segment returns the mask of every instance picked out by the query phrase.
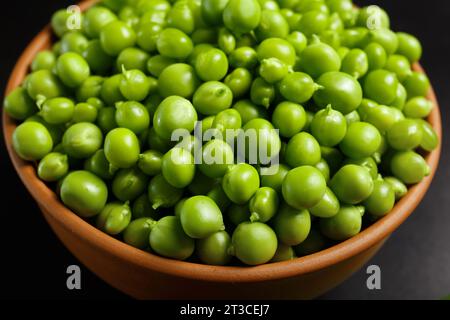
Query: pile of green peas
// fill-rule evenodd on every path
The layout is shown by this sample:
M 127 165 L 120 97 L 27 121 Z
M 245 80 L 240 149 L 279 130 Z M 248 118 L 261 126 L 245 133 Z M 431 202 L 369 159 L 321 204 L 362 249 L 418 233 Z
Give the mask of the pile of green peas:
M 242 263 L 252 265 L 289 260 L 316 252 L 358 234 L 363 226 L 386 215 L 407 192 L 409 186 L 420 182 L 431 171 L 422 155 L 439 147 L 437 134 L 426 120 L 435 105 L 426 97 L 431 85 L 426 75 L 411 68 L 422 56 L 422 46 L 414 36 L 390 30 L 390 19 L 383 9 L 374 6 L 358 8 L 349 0 L 105 0 L 82 13 L 80 29 L 69 29 L 67 21 L 71 14 L 63 9 L 55 13 L 50 21 L 57 39 L 52 48 L 38 53 L 24 82 L 5 98 L 4 107 L 9 116 L 21 122 L 14 131 L 12 144 L 21 159 L 36 162 L 38 177 L 53 186 L 66 206 L 107 233 L 121 239 L 132 246 L 174 259 L 195 261 L 215 265 Z M 183 142 L 171 141 L 173 131 L 180 128 L 192 133 L 198 121 L 205 130 L 212 128 L 224 133 L 226 129 L 279 130 L 276 136 L 265 136 L 264 142 L 281 161 L 272 175 L 263 175 L 264 163 L 235 162 L 236 152 L 224 138 L 204 142 L 193 136 Z M 203 157 L 213 154 L 231 158 L 231 162 L 195 164 L 193 154 L 198 146 Z

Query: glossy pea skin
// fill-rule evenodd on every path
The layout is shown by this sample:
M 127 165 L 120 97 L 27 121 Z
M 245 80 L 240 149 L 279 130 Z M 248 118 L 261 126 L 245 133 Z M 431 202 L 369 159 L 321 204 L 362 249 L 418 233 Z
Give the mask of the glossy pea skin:
M 226 231 L 218 231 L 203 239 L 196 240 L 196 251 L 197 255 L 202 262 L 206 264 L 213 265 L 225 265 L 231 260 L 231 256 L 228 251 L 231 244 L 231 238 Z
M 377 128 L 372 125 L 368 123 L 362 122 L 359 122 L 352 124 L 348 127 L 346 135 L 340 144 L 340 148 L 343 153 L 347 156 L 355 159 L 367 157 L 372 156 L 379 148 L 381 144 L 381 137 L 380 133 Z
M 420 144 L 422 140 L 423 135 L 422 130 L 418 122 L 412 119 L 405 119 L 394 124 L 387 132 L 387 140 L 389 144 L 393 149 L 401 151 L 405 151 L 417 148 Z
M 132 130 L 135 134 L 139 134 L 149 127 L 150 123 L 150 117 L 147 110 L 141 103 L 134 101 L 128 101 L 116 104 L 115 120 L 118 126 Z
M 326 247 L 326 240 L 324 236 L 318 231 L 314 228 L 311 228 L 310 232 L 307 238 L 300 244 L 294 247 L 295 252 L 299 256 L 305 256 L 318 252 Z
M 284 180 L 282 186 L 282 193 L 284 199 L 288 205 L 296 209 L 307 209 L 313 207 L 319 203 L 326 191 L 326 183 L 325 179 L 319 170 L 311 166 L 301 166 L 289 171 Z
M 146 218 L 158 219 L 158 212 L 152 208 L 150 201 L 148 197 L 147 193 L 144 193 L 134 200 L 132 207 L 132 215 L 133 219 Z
M 289 30 L 289 26 L 287 22 L 283 16 L 279 11 L 270 10 L 262 10 L 261 14 L 261 18 L 260 22 L 258 26 L 255 30 L 255 34 L 258 40 L 262 41 L 269 38 L 284 38 L 288 36 Z
M 171 65 L 177 62 L 177 60 L 159 55 L 154 55 L 147 60 L 147 71 L 152 75 L 156 77 L 159 77 L 164 70 Z
M 134 70 L 124 71 L 122 77 L 119 87 L 120 91 L 124 97 L 128 100 L 142 101 L 146 98 L 149 92 L 150 88 L 150 82 L 146 75 L 141 71 L 136 69 Z
M 139 156 L 138 166 L 142 172 L 143 171 L 146 174 L 151 176 L 155 176 L 161 172 L 162 160 L 163 154 L 157 151 L 153 150 L 148 150 Z
M 348 126 L 356 122 L 360 122 L 361 120 L 361 118 L 357 110 L 354 111 L 346 115 L 345 118 Z
M 67 86 L 73 88 L 78 86 L 82 84 L 84 80 L 88 78 L 90 74 L 90 68 L 88 64 L 80 54 L 72 52 L 68 52 L 63 54 L 57 59 L 56 66 L 57 73 L 62 82 Z
M 51 71 L 47 70 L 40 70 L 32 73 L 27 77 L 26 87 L 28 95 L 34 100 L 40 95 L 48 99 L 56 97 L 65 96 L 66 90 L 59 78 L 54 75 Z
M 135 134 L 131 130 L 124 128 L 117 128 L 110 131 L 106 136 L 104 146 L 104 150 L 106 158 L 110 162 L 113 167 L 120 168 L 129 168 L 136 164 L 139 159 L 140 150 L 139 141 Z
M 86 11 L 84 15 L 82 23 L 83 25 L 83 31 L 91 38 L 98 38 L 100 34 L 101 29 L 109 23 L 113 21 L 117 20 L 117 16 L 113 12 L 107 8 L 99 6 L 93 7 Z
M 193 131 L 197 117 L 197 113 L 190 101 L 178 96 L 170 96 L 162 101 L 155 113 L 153 121 L 155 132 L 161 137 L 165 139 L 170 139 L 174 131 L 178 129 L 186 129 L 189 133 Z
M 361 166 L 349 164 L 342 167 L 333 177 L 330 184 L 330 188 L 342 203 L 351 204 L 356 204 L 363 201 L 369 197 L 373 190 L 373 180 L 368 170 Z
M 237 68 L 227 75 L 224 80 L 224 84 L 229 87 L 232 92 L 234 98 L 239 98 L 243 96 L 250 90 L 252 83 L 253 78 L 251 73 L 247 69 L 243 68 Z
M 144 217 L 131 221 L 130 223 L 124 231 L 124 235 L 123 236 L 124 242 L 135 247 L 141 249 L 146 249 L 149 245 L 149 237 L 151 230 L 156 223 L 153 219 Z
M 267 82 L 262 78 L 258 76 L 253 82 L 251 87 L 250 92 L 251 101 L 256 104 L 268 108 L 275 98 L 275 87 L 271 84 Z
M 205 195 L 211 190 L 211 186 L 215 185 L 218 182 L 213 178 L 211 178 L 205 175 L 200 171 L 202 170 L 196 170 L 196 173 L 192 182 L 187 188 L 190 193 L 194 195 Z
M 394 124 L 400 120 L 404 119 L 403 113 L 397 109 L 381 105 L 379 105 L 374 108 L 369 108 L 363 113 L 362 120 L 375 126 L 380 132 L 380 133 L 385 134 Z
M 341 34 L 341 45 L 348 48 L 353 48 L 362 47 L 368 42 L 367 40 L 369 32 L 369 30 L 365 28 L 361 27 L 354 27 L 343 30 Z
M 395 202 L 395 193 L 390 184 L 386 182 L 380 177 L 380 178 L 374 181 L 374 188 L 372 194 L 364 201 L 364 205 L 368 213 L 369 213 L 377 217 L 381 217 L 385 215 L 391 211 L 394 206 Z
M 314 117 L 311 124 L 310 129 L 312 134 L 317 140 L 320 145 L 328 147 L 332 147 L 338 145 L 344 138 L 346 134 L 347 130 L 347 123 L 344 116 L 339 111 L 333 110 L 330 106 L 325 109 L 318 112 Z
M 398 44 L 398 48 L 396 52 L 398 54 L 407 57 L 411 63 L 419 61 L 422 55 L 422 48 L 421 44 L 417 38 L 407 33 L 399 32 L 397 34 Z
M 216 136 L 216 138 L 221 138 L 227 141 L 232 141 L 229 139 L 234 139 L 235 135 L 236 135 L 234 131 L 240 129 L 242 125 L 242 121 L 239 112 L 234 109 L 227 109 L 222 111 L 216 115 L 212 124 L 211 128 L 214 129 L 214 133 Z
M 12 91 L 8 94 L 4 100 L 4 109 L 9 116 L 17 120 L 24 120 L 29 117 L 36 113 L 38 109 L 33 101 L 28 94 L 25 88 L 21 87 L 18 87 Z
M 364 48 L 364 52 L 366 53 L 368 61 L 368 66 L 370 71 L 381 69 L 386 65 L 387 59 L 387 54 L 384 48 L 384 47 L 377 43 L 370 43 Z
M 278 38 L 269 38 L 260 43 L 257 49 L 257 54 L 259 61 L 270 58 L 276 58 L 284 63 L 289 66 L 294 66 L 296 58 L 296 53 L 294 47 L 286 40 Z
M 145 23 L 141 23 L 136 33 L 137 38 L 136 43 L 139 47 L 148 52 L 152 52 L 156 51 L 156 46 L 157 40 L 162 29 L 162 25 L 152 22 Z
M 386 51 L 388 55 L 388 56 L 394 54 L 398 47 L 398 40 L 396 34 L 392 31 L 388 29 L 376 29 L 374 30 L 369 30 L 368 35 L 365 40 L 365 44 L 372 43 L 378 43 L 382 45 Z
M 229 62 L 232 67 L 237 68 L 242 68 L 249 69 L 249 70 L 253 68 L 257 65 L 258 61 L 258 57 L 257 53 L 253 48 L 245 46 L 241 47 L 239 47 L 232 51 L 229 57 Z
M 430 152 L 434 150 L 438 147 L 439 143 L 439 139 L 436 132 L 433 128 L 427 121 L 420 119 L 418 120 L 417 120 L 422 130 L 422 140 L 420 144 L 420 147 L 425 150 Z
M 433 103 L 429 100 L 424 97 L 415 97 L 406 102 L 403 111 L 406 117 L 411 118 L 426 118 L 431 112 L 433 108 Z
M 341 72 L 329 72 L 322 75 L 317 81 L 318 85 L 322 86 L 314 95 L 314 100 L 318 106 L 324 108 L 330 103 L 334 109 L 345 115 L 357 109 L 361 103 L 363 96 L 363 91 L 358 81 L 349 75 Z
M 72 31 L 72 32 L 67 33 L 61 38 L 60 45 L 59 54 L 63 54 L 66 53 L 71 52 L 79 54 L 82 54 L 88 43 L 89 42 L 85 35 L 80 32 L 76 31 Z
M 181 208 L 180 218 L 183 229 L 187 235 L 191 237 L 191 238 L 200 239 L 206 238 L 216 232 L 224 230 L 222 214 L 219 208 L 213 200 L 206 196 L 195 196 L 186 200 Z
M 223 178 L 222 183 L 223 190 L 231 201 L 237 204 L 242 204 L 247 203 L 259 188 L 260 186 L 260 181 L 258 173 L 255 168 L 248 164 L 240 163 L 230 168 Z
M 92 156 L 85 160 L 84 166 L 84 170 L 88 171 L 96 175 L 104 180 L 108 180 L 112 179 L 115 173 L 115 170 L 110 170 L 110 165 L 106 157 L 103 149 L 98 149 Z
M 112 192 L 116 198 L 122 201 L 132 201 L 144 192 L 148 184 L 148 178 L 138 167 L 132 167 L 134 168 L 120 169 L 116 174 L 112 182 Z
M 301 104 L 311 99 L 311 98 L 318 88 L 314 81 L 308 74 L 300 72 L 295 72 L 289 74 L 283 78 L 279 85 L 279 90 L 282 96 L 289 101 Z
M 56 181 L 60 179 L 66 175 L 69 169 L 68 159 L 67 155 L 55 152 L 53 152 L 48 154 L 40 160 L 37 171 L 38 175 L 41 180 L 49 182 Z
M 182 198 L 183 190 L 174 187 L 167 182 L 161 174 L 159 174 L 151 179 L 148 189 L 148 196 L 153 209 L 164 208 L 169 208 L 173 206 Z
M 200 140 L 196 137 L 198 136 L 190 135 L 185 135 L 187 136 L 183 136 L 180 140 L 175 146 L 176 147 L 183 149 L 187 151 L 193 155 L 201 149 L 201 145 Z
M 228 61 L 227 57 L 224 52 L 218 49 L 213 48 L 199 54 L 195 62 L 195 68 L 196 72 L 200 79 L 204 81 L 219 81 L 227 75 L 228 69 Z
M 102 28 L 100 32 L 100 41 L 103 48 L 106 53 L 112 56 L 116 56 L 123 50 L 129 47 L 133 47 L 136 41 L 136 34 L 134 30 L 124 22 L 116 20 L 111 22 L 107 25 Z
M 104 81 L 104 78 L 99 76 L 90 76 L 77 88 L 76 93 L 76 97 L 79 102 L 87 102 L 88 99 L 93 98 L 99 98 L 101 93 L 102 86 Z
M 401 151 L 394 154 L 391 159 L 390 164 L 390 168 L 395 177 L 396 177 L 406 184 L 415 184 L 423 180 L 423 178 L 429 175 L 430 169 L 428 165 L 422 156 L 418 154 L 413 151 Z
M 286 245 L 290 246 L 294 246 L 299 244 L 303 242 L 307 237 L 310 231 L 311 225 L 311 220 L 309 212 L 306 210 L 297 210 L 285 204 L 280 208 L 279 213 L 275 217 L 273 222 L 274 230 L 278 237 L 279 241 Z
M 306 165 L 315 166 L 321 159 L 321 155 L 320 146 L 317 140 L 310 134 L 306 132 L 300 132 L 292 137 L 289 141 L 286 149 L 285 156 L 285 161 L 290 167 L 294 168 Z
M 295 259 L 296 257 L 293 247 L 284 245 L 283 243 L 278 243 L 277 251 L 276 252 L 274 256 L 271 260 L 270 262 L 273 263 L 279 262 L 288 261 Z
M 364 92 L 366 97 L 384 105 L 389 105 L 395 100 L 397 91 L 398 80 L 395 74 L 386 70 L 377 70 L 370 72 L 364 80 Z
M 406 57 L 399 55 L 394 54 L 389 57 L 384 68 L 384 69 L 392 72 L 396 74 L 399 81 L 402 82 L 412 73 L 411 69 L 411 65 L 409 61 Z
M 194 240 L 187 236 L 183 230 L 179 218 L 172 216 L 168 216 L 159 220 L 155 226 L 152 229 L 150 233 L 150 246 L 154 251 L 163 256 L 179 260 L 184 260 L 191 256 L 194 251 L 195 245 Z
M 207 197 L 208 197 L 214 201 L 222 212 L 225 212 L 227 208 L 231 205 L 231 201 L 228 198 L 220 184 L 218 184 L 212 189 L 207 193 Z
M 36 54 L 36 55 L 32 62 L 31 67 L 31 69 L 34 73 L 34 71 L 43 70 L 52 70 L 56 63 L 56 55 L 51 51 L 47 50 L 43 50 Z
M 280 165 L 275 165 L 272 167 L 267 168 L 270 172 L 274 172 L 274 174 L 262 175 L 261 176 L 261 186 L 264 187 L 268 187 L 275 190 L 276 192 L 281 193 L 283 181 L 290 169 L 289 167 L 283 164 L 278 164 Z
M 201 4 L 201 12 L 203 20 L 209 25 L 214 26 L 215 26 L 220 24 L 222 20 L 222 15 L 225 8 L 229 0 L 204 0 Z
M 209 81 L 202 84 L 196 91 L 193 98 L 193 104 L 196 110 L 200 113 L 206 115 L 215 115 L 222 111 L 231 107 L 233 99 L 233 94 L 229 87 L 223 83 L 216 81 Z
M 377 179 L 378 175 L 378 166 L 376 162 L 373 158 L 374 157 L 365 157 L 367 158 L 353 159 L 349 158 L 344 161 L 344 165 L 352 164 L 355 165 L 361 166 L 367 169 L 374 180 Z
M 256 192 L 250 200 L 249 205 L 249 209 L 251 213 L 250 220 L 253 222 L 258 221 L 262 222 L 266 222 L 270 220 L 277 212 L 279 204 L 279 198 L 277 193 L 274 189 L 267 187 L 260 187 Z
M 266 263 L 272 259 L 277 249 L 278 241 L 275 233 L 268 225 L 258 222 L 251 223 L 245 222 L 239 225 L 235 230 L 232 237 L 232 243 L 234 254 L 239 260 L 248 265 L 257 265 Z
M 176 147 L 172 149 L 163 156 L 161 166 L 161 170 L 162 174 L 168 183 L 177 188 L 183 188 L 190 184 L 194 178 L 195 172 L 195 168 L 194 159 L 191 153 L 184 149 Z
M 63 97 L 59 97 L 57 98 L 52 98 L 47 100 L 42 104 L 40 114 L 45 121 L 51 124 L 63 124 L 70 121 L 72 119 L 74 112 L 74 105 L 73 101 L 67 98 Z
M 330 168 L 327 162 L 323 159 L 321 159 L 314 167 L 320 171 L 328 184 L 329 181 L 330 179 Z
M 363 50 L 359 49 L 353 49 L 349 51 L 349 52 L 342 61 L 341 71 L 351 75 L 358 79 L 365 75 L 369 68 L 369 64 L 368 60 L 367 55 Z
M 236 39 L 235 37 L 228 29 L 224 28 L 220 28 L 219 31 L 218 38 L 217 42 L 218 42 L 219 49 L 223 51 L 227 55 L 234 51 L 236 47 Z
M 124 204 L 117 202 L 111 202 L 106 205 L 97 217 L 96 222 L 97 227 L 107 233 L 111 235 L 115 235 L 119 234 L 126 229 L 129 224 L 131 220 L 131 211 L 128 204 Z
M 98 113 L 96 121 L 97 125 L 99 126 L 103 133 L 107 133 L 112 130 L 118 126 L 115 120 L 116 107 L 106 107 L 99 110 L 98 109 Z
M 339 201 L 336 196 L 331 189 L 327 187 L 326 191 L 324 195 L 320 201 L 313 207 L 309 209 L 310 214 L 316 217 L 323 218 L 329 218 L 335 216 L 339 212 L 340 206 Z
M 297 55 L 299 56 L 307 46 L 308 41 L 305 35 L 301 32 L 297 31 L 293 31 L 293 32 L 289 34 L 286 38 L 286 39 L 294 48 Z
M 60 190 L 60 196 L 63 203 L 81 217 L 91 217 L 96 215 L 102 211 L 106 203 L 108 195 L 107 185 L 99 178 L 93 174 L 87 171 L 75 171 L 68 174 L 63 180 Z
M 292 30 L 296 27 L 298 23 L 301 18 L 301 14 L 297 13 L 290 9 L 286 8 L 282 8 L 280 11 L 280 12 L 283 16 L 288 24 L 290 30 Z
M 259 73 L 262 78 L 267 82 L 272 84 L 280 81 L 287 76 L 289 70 L 288 66 L 278 59 L 276 58 L 269 58 L 261 61 L 261 64 L 259 69 Z
M 55 34 L 59 37 L 63 36 L 65 33 L 69 31 L 67 24 L 67 20 L 71 15 L 72 14 L 65 9 L 60 9 L 53 14 L 51 20 L 51 25 L 53 30 Z
M 356 207 L 350 206 L 343 206 L 336 215 L 330 218 L 320 220 L 320 230 L 326 237 L 337 241 L 341 241 L 345 240 L 354 236 L 360 232 L 362 223 L 361 214 L 360 210 Z
M 327 28 L 329 21 L 329 17 L 327 13 L 322 12 L 315 10 L 311 10 L 303 14 L 296 27 L 296 30 L 303 32 L 307 37 L 311 37 L 315 34 L 319 34 Z
M 306 47 L 303 51 L 300 59 L 301 63 L 301 67 L 308 74 L 315 79 L 319 77 L 323 74 L 328 72 L 339 71 L 341 67 L 341 60 L 339 56 L 335 50 L 330 46 L 326 44 L 318 42 L 320 43 L 313 43 Z
M 193 44 L 191 39 L 182 31 L 177 29 L 171 28 L 167 28 L 162 31 L 159 35 L 157 42 L 157 47 L 158 51 L 161 55 L 169 58 L 180 59 L 184 59 L 188 57 L 191 53 L 193 49 Z
M 404 80 L 403 85 L 404 85 L 407 92 L 408 96 L 409 99 L 414 97 L 421 96 L 425 96 L 427 95 L 430 88 L 430 82 L 428 78 L 425 74 L 418 72 L 412 72 L 412 74 L 410 75 Z
M 388 184 L 394 192 L 395 198 L 396 201 L 401 199 L 404 195 L 405 196 L 408 191 L 408 189 L 404 183 L 398 179 L 394 177 L 384 177 L 384 182 Z
M 217 40 L 218 33 L 216 29 L 203 28 L 199 28 L 194 31 L 191 36 L 192 41 L 194 45 L 198 45 L 203 43 L 208 44 L 215 44 Z
M 103 135 L 100 129 L 94 124 L 85 122 L 80 122 L 82 123 L 77 123 L 69 127 L 64 133 L 62 141 L 65 152 L 71 157 L 79 159 L 88 158 L 101 148 L 103 140 Z
M 174 3 L 167 15 L 167 26 L 169 27 L 178 29 L 182 31 L 187 34 L 191 34 L 194 31 L 195 27 L 194 13 L 192 11 L 187 1 L 179 1 Z
M 199 170 L 205 175 L 211 178 L 222 178 L 227 172 L 227 171 L 234 161 L 233 151 L 230 145 L 226 142 L 218 139 L 214 139 L 205 144 L 202 149 L 202 161 L 199 165 Z
M 120 90 L 120 84 L 122 79 L 122 75 L 120 74 L 116 74 L 104 80 L 100 94 L 101 99 L 108 105 L 113 105 L 117 102 L 127 100 L 123 96 Z
M 256 28 L 259 24 L 261 19 L 261 6 L 257 0 L 230 0 L 224 8 L 222 17 L 225 26 L 234 33 L 238 35 L 241 35 L 249 32 Z
M 252 120 L 245 124 L 242 131 L 239 132 L 237 139 L 238 156 L 242 156 L 242 152 L 240 148 L 244 145 L 245 149 L 244 148 L 246 158 L 250 163 L 255 164 L 257 163 L 265 165 L 272 164 L 272 160 L 279 155 L 281 148 L 281 139 L 271 123 L 264 119 L 258 118 Z
M 263 119 L 267 118 L 267 111 L 264 107 L 258 106 L 253 103 L 249 100 L 239 100 L 234 104 L 232 108 L 238 111 L 241 117 L 242 122 L 242 126 L 246 124 L 250 121 L 257 118 L 263 118 Z
M 303 107 L 299 104 L 294 103 L 290 102 L 283 102 L 278 104 L 273 112 L 272 117 L 272 122 L 275 128 L 279 129 L 280 135 L 286 138 L 290 138 L 292 137 L 304 129 L 307 120 L 306 117 L 306 113 Z
M 147 137 L 147 142 L 150 149 L 163 153 L 163 154 L 167 152 L 172 148 L 173 144 L 170 140 L 165 139 L 159 136 L 154 129 L 155 128 L 151 128 L 148 132 Z
M 158 83 L 159 92 L 162 97 L 179 96 L 190 99 L 194 93 L 197 89 L 200 83 L 195 72 L 194 68 L 189 65 L 181 63 L 177 63 L 169 66 L 163 70 L 159 76 Z

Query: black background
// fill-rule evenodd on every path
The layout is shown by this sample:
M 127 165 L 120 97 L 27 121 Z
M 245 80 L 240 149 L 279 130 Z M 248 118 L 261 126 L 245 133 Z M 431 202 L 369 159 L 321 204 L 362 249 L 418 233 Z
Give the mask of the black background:
M 369 291 L 366 286 L 367 275 L 364 268 L 343 284 L 326 294 L 322 299 L 438 299 L 450 294 L 450 157 L 448 140 L 444 138 L 441 164 L 433 184 L 426 197 L 414 214 L 393 235 L 382 250 L 369 264 L 379 264 L 382 274 L 382 290 Z M 78 264 L 77 260 L 65 249 L 47 225 L 30 195 L 26 191 L 10 163 L 2 138 L 0 152 L 1 183 L 0 226 L 0 297 L 7 298 L 128 298 L 104 283 L 82 266 L 82 291 L 70 291 L 66 289 L 66 267 L 72 264 Z M 394 30 L 411 32 L 421 39 L 425 50 L 422 62 L 436 90 L 442 111 L 445 137 L 449 131 L 450 124 L 448 110 L 450 99 L 449 77 L 450 43 L 450 1 L 439 0 L 415 1 L 374 0 L 370 1 L 355 1 L 358 5 L 378 4 L 389 12 Z M 74 3 L 66 0 L 60 1 L 10 1 L 2 3 L 1 32 L 2 48 L 0 52 L 1 61 L 0 76 L 2 92 L 15 62 L 29 41 L 50 20 L 51 12 Z

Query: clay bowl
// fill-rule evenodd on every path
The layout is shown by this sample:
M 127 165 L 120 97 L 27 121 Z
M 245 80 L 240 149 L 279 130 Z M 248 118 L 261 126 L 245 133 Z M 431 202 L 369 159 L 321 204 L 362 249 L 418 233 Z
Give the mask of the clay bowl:
M 437 168 L 440 154 L 440 147 L 426 157 L 431 169 L 431 174 L 419 184 L 412 187 L 407 194 L 387 216 L 372 225 L 353 238 L 315 254 L 290 261 L 253 267 L 217 267 L 168 259 L 136 249 L 100 231 L 76 215 L 62 204 L 55 193 L 38 179 L 33 164 L 20 159 L 13 150 L 10 139 L 17 124 L 3 112 L 3 129 L 8 151 L 15 168 L 26 187 L 41 208 L 45 218 L 64 245 L 88 268 L 109 284 L 132 297 L 144 299 L 308 299 L 319 296 L 339 284 L 364 265 L 382 246 L 391 233 L 398 228 L 420 203 L 430 185 Z M 28 46 L 15 66 L 7 85 L 6 94 L 21 83 L 28 71 L 30 63 L 37 52 L 50 47 L 52 38 L 50 27 L 45 27 Z M 441 120 L 439 107 L 432 89 L 427 97 L 434 102 L 435 106 L 429 120 L 441 138 Z M 82 8 L 88 7 L 92 2 L 81 4 Z M 414 65 L 415 69 L 424 72 L 419 65 Z

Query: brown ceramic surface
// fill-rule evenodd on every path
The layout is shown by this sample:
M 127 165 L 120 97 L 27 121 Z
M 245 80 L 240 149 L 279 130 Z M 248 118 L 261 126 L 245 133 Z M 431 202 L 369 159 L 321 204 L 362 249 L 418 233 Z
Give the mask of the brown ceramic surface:
M 441 146 L 427 156 L 427 161 L 431 168 L 431 174 L 419 184 L 412 187 L 407 194 L 388 215 L 372 225 L 353 238 L 315 254 L 290 261 L 251 267 L 222 267 L 205 265 L 168 259 L 148 253 L 132 247 L 100 231 L 76 215 L 62 204 L 55 193 L 37 178 L 34 164 L 21 160 L 13 150 L 11 143 L 12 134 L 17 124 L 3 112 L 3 130 L 8 151 L 15 168 L 23 182 L 42 210 L 46 219 L 65 246 L 87 267 L 108 283 L 133 297 L 159 299 L 232 298 L 275 299 L 280 298 L 303 299 L 316 297 L 339 284 L 366 263 L 381 247 L 386 239 L 413 212 L 424 196 L 437 169 Z M 10 77 L 5 95 L 20 84 L 28 72 L 30 63 L 37 52 L 50 47 L 52 39 L 50 27 L 46 27 L 36 37 L 26 49 L 18 61 Z M 429 119 L 440 138 L 442 134 L 440 113 L 434 92 L 431 89 L 428 97 L 436 105 Z M 92 1 L 81 4 L 83 9 L 89 6 Z M 420 65 L 415 65 L 414 69 L 422 71 Z

